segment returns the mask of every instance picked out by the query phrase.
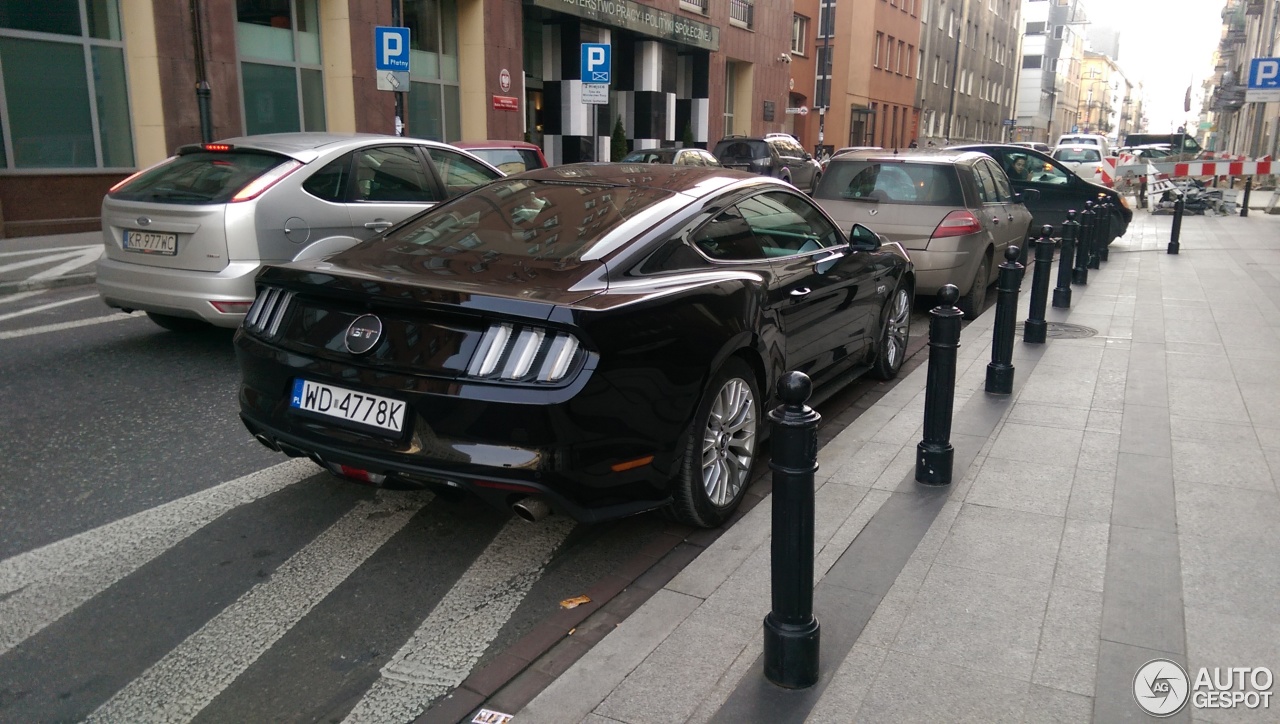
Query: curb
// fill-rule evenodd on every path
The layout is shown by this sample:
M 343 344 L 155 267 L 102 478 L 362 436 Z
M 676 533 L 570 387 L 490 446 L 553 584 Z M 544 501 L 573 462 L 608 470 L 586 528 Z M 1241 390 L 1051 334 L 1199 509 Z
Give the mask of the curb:
M 85 273 L 71 274 L 45 279 L 30 279 L 12 282 L 0 282 L 0 295 L 5 295 L 28 291 L 94 284 L 97 274 L 90 272 Z

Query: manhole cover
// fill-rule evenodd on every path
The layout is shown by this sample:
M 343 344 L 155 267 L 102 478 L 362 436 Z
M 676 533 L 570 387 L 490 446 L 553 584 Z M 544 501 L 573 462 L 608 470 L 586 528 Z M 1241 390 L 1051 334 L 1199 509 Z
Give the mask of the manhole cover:
M 1098 334 L 1097 330 L 1081 325 L 1059 322 L 1047 321 L 1046 333 L 1046 337 L 1051 338 L 1076 339 L 1092 337 Z M 1019 336 L 1023 333 L 1024 323 L 1018 323 L 1017 328 L 1017 333 Z

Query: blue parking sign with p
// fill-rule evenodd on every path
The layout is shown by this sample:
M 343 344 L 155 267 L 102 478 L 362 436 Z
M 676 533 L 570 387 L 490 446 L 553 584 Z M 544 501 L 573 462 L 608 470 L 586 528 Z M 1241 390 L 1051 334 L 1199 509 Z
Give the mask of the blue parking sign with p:
M 598 44 L 584 43 L 581 47 L 581 80 L 585 83 L 610 83 L 611 63 L 611 46 L 607 44 Z
M 410 71 L 410 28 L 379 26 L 375 28 L 375 71 L 387 71 L 406 72 Z
M 1248 82 L 1248 89 L 1271 89 L 1280 88 L 1280 58 L 1256 58 L 1252 60 Z

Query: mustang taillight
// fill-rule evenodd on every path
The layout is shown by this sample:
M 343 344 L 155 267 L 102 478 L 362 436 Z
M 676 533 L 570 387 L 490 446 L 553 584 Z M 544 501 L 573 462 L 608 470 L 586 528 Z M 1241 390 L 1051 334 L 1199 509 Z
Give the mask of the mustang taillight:
M 246 315 L 242 324 L 247 331 L 261 336 L 272 337 L 277 333 L 290 303 L 295 293 L 272 287 L 268 287 L 263 289 L 256 298 Z
M 570 334 L 533 327 L 518 327 L 510 323 L 491 324 L 484 334 L 468 368 L 468 376 L 514 381 L 521 380 L 535 380 L 539 382 L 559 382 L 568 374 L 579 348 L 579 341 Z

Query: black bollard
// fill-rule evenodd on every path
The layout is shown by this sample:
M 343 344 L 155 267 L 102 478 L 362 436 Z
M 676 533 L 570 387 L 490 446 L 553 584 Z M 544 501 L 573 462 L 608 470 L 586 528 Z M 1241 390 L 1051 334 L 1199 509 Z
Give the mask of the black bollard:
M 1087 202 L 1086 206 L 1092 203 L 1093 218 L 1089 228 L 1089 238 L 1087 262 L 1087 269 L 1100 269 L 1100 254 L 1099 247 L 1101 243 L 1103 218 L 1105 210 L 1098 201 Z
M 1170 241 L 1167 247 L 1167 254 L 1177 255 L 1180 250 L 1180 232 L 1184 206 L 1183 198 L 1180 194 L 1175 200 Z
M 1046 304 L 1048 296 L 1053 255 L 1052 226 L 1045 224 L 1042 228 L 1042 234 L 1035 247 L 1035 265 L 1032 285 L 1029 316 L 1024 325 L 1024 343 L 1042 343 L 1046 340 L 1047 323 L 1045 319 Z
M 1252 185 L 1252 178 L 1251 176 L 1246 179 L 1243 197 L 1243 204 L 1242 202 L 1239 216 L 1243 217 L 1247 217 Z
M 1075 210 L 1069 210 L 1061 232 L 1061 245 L 1057 281 L 1057 285 L 1053 291 L 1052 304 L 1053 308 L 1070 308 L 1072 294 L 1070 286 L 1073 274 L 1074 252 L 1075 240 L 1078 233 L 1079 224 L 1075 219 L 1076 214 Z
M 815 500 L 814 475 L 817 470 L 817 426 L 822 416 L 805 404 L 812 391 L 811 379 L 801 372 L 791 371 L 782 376 L 778 383 L 778 397 L 783 403 L 768 414 L 772 424 L 771 461 L 773 490 L 771 560 L 772 610 L 764 619 L 763 665 L 766 678 L 776 685 L 797 689 L 812 686 L 819 678 L 820 625 L 813 613 L 814 569 L 813 565 Z
M 950 442 L 958 348 L 960 339 L 962 311 L 954 306 L 960 294 L 955 285 L 946 284 L 938 292 L 939 305 L 930 310 L 929 355 L 925 399 L 923 438 L 917 447 L 915 478 L 918 482 L 933 485 L 951 484 L 954 458 L 954 450 Z
M 1115 207 L 1109 198 L 1103 197 L 1101 200 L 1101 229 L 1100 238 L 1098 246 L 1099 254 L 1099 258 L 1101 262 L 1107 262 L 1109 258 L 1109 247 L 1114 231 L 1113 225 L 1115 221 L 1113 211 Z
M 1020 250 L 1012 245 L 1005 250 L 1005 262 L 1000 265 L 997 286 L 996 316 L 993 331 L 992 358 L 987 368 L 985 389 L 987 393 L 1002 394 L 1011 394 L 1014 376 L 1012 357 L 1016 327 L 1017 302 L 1023 265 L 1017 262 Z
M 1093 211 L 1093 205 L 1091 201 L 1086 201 L 1084 210 L 1080 213 L 1075 262 L 1072 280 L 1074 284 L 1087 285 L 1088 281 L 1088 260 L 1091 246 L 1092 228 L 1096 214 Z

